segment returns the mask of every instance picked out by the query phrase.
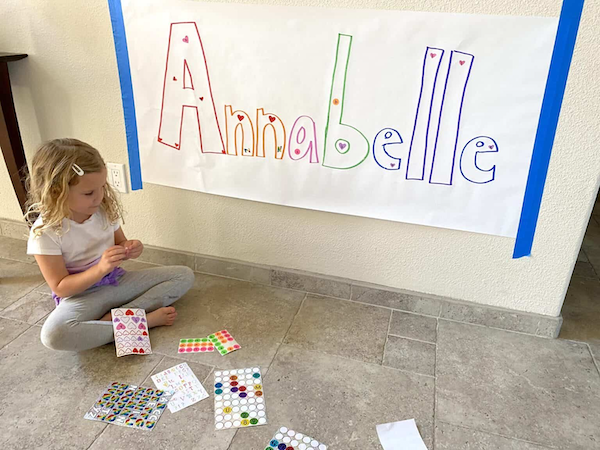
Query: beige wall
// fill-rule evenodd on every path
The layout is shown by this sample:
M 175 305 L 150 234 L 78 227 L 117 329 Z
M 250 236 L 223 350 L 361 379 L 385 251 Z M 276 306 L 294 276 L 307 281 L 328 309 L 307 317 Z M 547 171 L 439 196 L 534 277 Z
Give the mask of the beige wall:
M 149 244 L 234 259 L 310 271 L 497 306 L 555 316 L 559 314 L 598 185 L 600 167 L 599 86 L 600 61 L 594 56 L 600 53 L 599 28 L 600 2 L 588 0 L 548 177 L 532 258 L 511 260 L 514 240 L 470 233 L 311 211 L 233 199 L 147 184 L 143 190 L 122 197 L 127 212 L 125 233 Z M 0 7 L 0 50 L 30 53 L 28 60 L 11 64 L 15 101 L 28 158 L 42 140 L 71 135 L 99 147 L 107 162 L 128 162 L 118 76 L 107 4 L 106 0 L 80 1 L 1 0 Z M 513 15 L 559 15 L 560 0 L 425 0 L 333 0 L 329 2 L 281 0 L 281 3 Z M 4 166 L 0 170 L 0 217 L 19 220 L 19 210 Z

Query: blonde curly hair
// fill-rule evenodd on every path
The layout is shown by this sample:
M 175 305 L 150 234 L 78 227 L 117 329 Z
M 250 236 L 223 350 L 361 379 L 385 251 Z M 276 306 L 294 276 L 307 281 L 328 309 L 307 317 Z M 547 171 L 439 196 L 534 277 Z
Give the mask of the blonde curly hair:
M 41 145 L 35 155 L 31 164 L 31 169 L 27 180 L 28 198 L 25 219 L 31 227 L 37 218 L 41 215 L 43 224 L 36 226 L 33 230 L 34 235 L 39 236 L 45 229 L 52 229 L 59 235 L 63 234 L 62 225 L 63 219 L 70 217 L 71 213 L 68 205 L 69 187 L 75 185 L 79 182 L 79 177 L 73 168 L 75 164 L 85 173 L 96 173 L 105 169 L 105 163 L 98 151 L 87 143 L 71 138 L 64 138 L 49 141 Z M 110 223 L 115 223 L 122 218 L 122 207 L 118 198 L 111 186 L 107 183 L 104 189 L 104 197 L 101 203 L 100 208 L 105 214 Z

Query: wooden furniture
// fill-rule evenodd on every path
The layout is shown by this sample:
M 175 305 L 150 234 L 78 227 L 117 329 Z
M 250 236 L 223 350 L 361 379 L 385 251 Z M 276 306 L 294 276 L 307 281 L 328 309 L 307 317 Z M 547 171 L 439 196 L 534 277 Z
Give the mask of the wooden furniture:
M 13 188 L 23 212 L 25 211 L 26 193 L 25 181 L 27 174 L 27 168 L 23 146 L 16 115 L 10 82 L 8 67 L 8 63 L 28 57 L 26 54 L 18 54 L 4 53 L 0 52 L 0 147 L 12 182 Z

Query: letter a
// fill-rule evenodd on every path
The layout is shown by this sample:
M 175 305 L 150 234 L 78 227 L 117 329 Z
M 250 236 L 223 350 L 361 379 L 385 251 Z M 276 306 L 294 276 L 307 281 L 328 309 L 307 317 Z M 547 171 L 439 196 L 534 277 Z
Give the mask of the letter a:
M 158 133 L 158 142 L 176 149 L 181 149 L 182 143 L 183 121 L 186 110 L 194 114 L 197 120 L 201 151 L 205 153 L 224 153 L 225 149 L 212 92 L 207 63 L 201 38 L 195 22 L 171 23 L 162 98 L 160 121 Z

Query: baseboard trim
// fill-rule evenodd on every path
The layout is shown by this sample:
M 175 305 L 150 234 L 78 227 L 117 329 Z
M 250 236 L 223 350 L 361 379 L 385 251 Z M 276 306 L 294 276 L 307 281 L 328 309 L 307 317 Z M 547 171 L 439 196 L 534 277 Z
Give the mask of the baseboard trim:
M 377 306 L 394 310 L 460 322 L 480 325 L 537 336 L 551 338 L 557 338 L 562 325 L 562 316 L 552 317 L 430 295 L 319 274 L 257 264 L 150 246 L 146 246 L 144 252 L 138 261 L 161 265 L 184 265 L 197 272 L 283 288 L 297 290 L 316 295 L 331 297 Z M 0 219 L 0 235 L 15 239 L 27 239 L 28 227 L 22 222 Z

